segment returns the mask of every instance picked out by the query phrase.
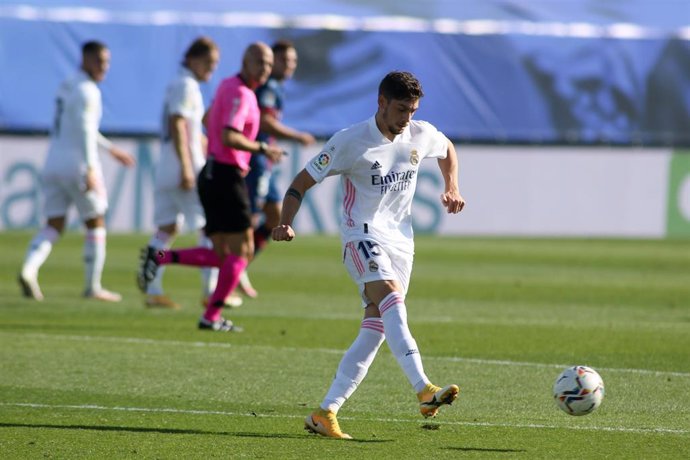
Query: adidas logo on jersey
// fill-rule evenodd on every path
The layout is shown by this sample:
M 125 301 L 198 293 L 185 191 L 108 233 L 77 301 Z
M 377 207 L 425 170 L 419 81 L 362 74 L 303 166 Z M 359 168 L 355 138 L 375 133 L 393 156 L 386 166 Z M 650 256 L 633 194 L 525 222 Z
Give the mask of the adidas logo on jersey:
M 378 161 L 374 161 L 376 162 L 372 165 L 371 170 L 381 169 L 382 167 L 382 166 Z

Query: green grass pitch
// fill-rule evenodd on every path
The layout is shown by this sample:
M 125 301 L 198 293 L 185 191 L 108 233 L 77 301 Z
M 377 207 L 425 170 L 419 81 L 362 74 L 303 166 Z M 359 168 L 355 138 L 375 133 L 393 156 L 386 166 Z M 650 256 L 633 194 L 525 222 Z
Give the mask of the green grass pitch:
M 418 237 L 415 267 L 407 301 L 410 325 L 421 351 L 427 374 L 437 384 L 459 383 L 462 391 L 457 402 L 431 421 L 420 418 L 414 393 L 384 344 L 365 381 L 338 414 L 342 427 L 355 441 L 330 440 L 303 431 L 303 418 L 323 399 L 342 354 L 358 332 L 361 313 L 356 290 L 341 264 L 340 242 L 334 237 L 299 237 L 291 243 L 272 243 L 249 269 L 260 296 L 228 315 L 247 330 L 239 335 L 198 331 L 195 324 L 201 312 L 199 273 L 191 267 L 169 267 L 165 280 L 166 292 L 184 306 L 179 312 L 145 309 L 134 282 L 139 248 L 147 242 L 148 235 L 109 235 L 104 285 L 125 295 L 118 305 L 82 300 L 82 235 L 70 232 L 57 244 L 39 276 L 46 300 L 40 304 L 20 297 L 15 278 L 31 233 L 3 232 L 0 239 L 0 458 L 264 458 L 271 459 L 380 458 L 686 458 L 690 449 L 690 240 L 511 239 Z M 556 408 L 551 395 L 552 384 L 564 366 L 586 364 L 600 371 L 607 388 L 602 406 L 590 416 L 572 418 Z M 191 236 L 178 243 L 192 245 Z

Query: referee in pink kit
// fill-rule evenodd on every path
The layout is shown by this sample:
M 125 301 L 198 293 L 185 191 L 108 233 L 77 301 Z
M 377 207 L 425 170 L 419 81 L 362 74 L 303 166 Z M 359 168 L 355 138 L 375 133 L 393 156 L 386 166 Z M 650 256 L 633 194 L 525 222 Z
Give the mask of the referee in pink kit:
M 267 81 L 273 67 L 273 53 L 268 45 L 258 42 L 250 45 L 244 52 L 241 71 L 237 75 L 224 79 L 219 86 L 206 118 L 208 142 L 208 160 L 198 177 L 198 191 L 206 216 L 206 233 L 212 241 L 213 249 L 201 247 L 175 250 L 158 251 L 151 247 L 144 249 L 138 279 L 140 287 L 143 291 L 154 277 L 158 266 L 171 263 L 194 266 L 219 267 L 218 283 L 198 324 L 199 329 L 218 331 L 241 331 L 239 327 L 221 316 L 226 298 L 238 284 L 239 277 L 253 255 L 253 243 L 250 205 L 244 178 L 248 171 L 251 154 L 266 154 L 274 163 L 281 160 L 283 152 L 280 148 L 255 140 L 259 130 L 260 112 L 254 90 Z

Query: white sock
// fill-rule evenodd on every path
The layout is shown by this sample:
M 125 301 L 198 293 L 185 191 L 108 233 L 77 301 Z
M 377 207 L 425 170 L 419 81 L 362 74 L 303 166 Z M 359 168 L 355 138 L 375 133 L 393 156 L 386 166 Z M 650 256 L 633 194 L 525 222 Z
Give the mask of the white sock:
M 149 241 L 148 246 L 152 247 L 158 250 L 165 250 L 169 249 L 172 243 L 173 237 L 168 233 L 159 230 L 154 233 Z M 163 290 L 162 283 L 165 270 L 165 265 L 160 265 L 157 270 L 154 279 L 149 284 L 147 288 L 147 295 L 163 295 Z
M 407 323 L 407 314 L 403 296 L 397 292 L 392 292 L 379 303 L 379 310 L 383 321 L 386 340 L 391 351 L 397 360 L 403 371 L 416 392 L 421 391 L 429 381 L 424 372 L 421 357 L 416 343 L 409 330 Z
M 85 276 L 85 291 L 92 293 L 102 290 L 101 282 L 101 278 L 106 256 L 106 230 L 103 226 L 92 229 L 87 229 L 85 237 L 84 248 Z
M 43 264 L 47 259 L 52 249 L 54 243 L 60 236 L 59 232 L 51 226 L 46 226 L 38 232 L 30 242 L 21 270 L 23 275 L 29 277 L 35 277 Z
M 209 268 L 201 268 L 202 288 L 202 294 L 204 298 L 209 298 L 215 290 L 218 278 L 218 268 Z M 206 236 L 202 230 L 199 234 L 198 243 L 200 246 L 212 249 L 213 245 L 210 239 Z
M 339 409 L 354 392 L 366 375 L 370 366 L 374 359 L 379 348 L 384 341 L 383 324 L 381 318 L 365 318 L 362 322 L 359 334 L 343 357 L 340 363 L 334 379 L 328 392 L 322 403 L 321 408 L 337 413 Z

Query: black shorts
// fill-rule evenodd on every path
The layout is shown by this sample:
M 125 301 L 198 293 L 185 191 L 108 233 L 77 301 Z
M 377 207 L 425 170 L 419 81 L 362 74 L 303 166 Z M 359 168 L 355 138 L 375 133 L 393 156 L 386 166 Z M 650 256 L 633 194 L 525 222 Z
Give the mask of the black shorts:
M 242 171 L 237 167 L 217 162 L 209 159 L 200 172 L 198 178 L 198 189 L 200 200 L 206 216 L 206 224 L 205 231 L 208 236 L 216 233 L 232 233 L 243 232 L 251 227 L 251 213 L 247 188 Z

